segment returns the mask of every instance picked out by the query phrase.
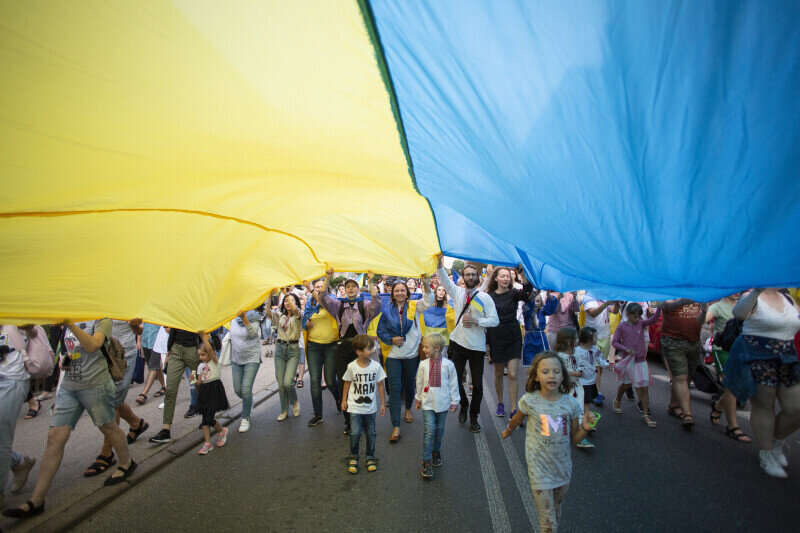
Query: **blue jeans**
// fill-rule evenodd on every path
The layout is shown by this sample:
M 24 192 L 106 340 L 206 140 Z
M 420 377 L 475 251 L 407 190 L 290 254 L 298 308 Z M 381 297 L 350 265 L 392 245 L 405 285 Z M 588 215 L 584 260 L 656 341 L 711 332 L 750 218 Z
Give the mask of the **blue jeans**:
M 25 401 L 29 388 L 29 380 L 17 380 L 0 377 L 0 493 L 2 493 L 11 467 L 17 465 L 20 459 L 19 455 L 12 450 L 12 445 L 20 408 Z
M 253 384 L 261 363 L 250 363 L 242 365 L 231 362 L 232 377 L 234 392 L 238 397 L 242 399 L 242 418 L 249 420 L 252 407 L 252 400 Z
M 389 409 L 393 427 L 400 427 L 401 421 L 401 399 L 404 399 L 404 404 L 406 409 L 411 409 L 414 401 L 417 369 L 420 363 L 419 357 L 405 359 L 387 358 L 385 364 L 389 394 Z
M 338 392 L 339 389 L 337 380 L 336 369 L 336 356 L 337 342 L 321 344 L 309 341 L 307 355 L 309 375 L 310 375 L 312 404 L 315 415 L 322 419 L 323 411 L 321 380 L 324 366 L 325 379 L 327 388 L 332 394 L 337 405 L 341 403 Z
M 195 384 L 190 382 L 189 386 L 190 394 L 190 406 L 197 406 L 198 396 L 197 390 Z M 184 374 L 187 379 L 190 380 L 191 370 L 187 365 L 185 368 Z
M 432 410 L 423 410 L 424 431 L 423 438 L 423 446 L 422 461 L 431 461 L 433 452 L 439 453 L 441 449 L 441 445 L 444 432 L 446 419 L 448 411 L 437 413 Z
M 374 458 L 375 453 L 376 435 L 376 413 L 368 414 L 362 414 L 350 413 L 350 443 L 351 455 L 357 458 L 359 455 L 359 443 L 362 432 L 362 426 L 366 439 L 366 457 L 370 459 Z

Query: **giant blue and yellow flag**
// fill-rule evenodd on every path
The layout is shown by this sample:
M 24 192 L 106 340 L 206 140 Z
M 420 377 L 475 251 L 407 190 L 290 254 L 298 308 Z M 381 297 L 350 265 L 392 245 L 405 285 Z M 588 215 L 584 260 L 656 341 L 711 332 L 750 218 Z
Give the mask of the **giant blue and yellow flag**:
M 167 0 L 43 1 L 0 3 L 0 171 L 3 175 L 0 250 L 6 282 L 0 298 L 0 323 L 51 322 L 101 317 L 134 318 L 193 330 L 208 329 L 259 303 L 272 288 L 320 276 L 326 269 L 416 276 L 433 270 L 437 253 L 497 264 L 522 264 L 535 285 L 560 290 L 587 289 L 600 298 L 642 299 L 683 296 L 706 300 L 750 286 L 800 286 L 800 98 L 800 4 L 793 2 L 437 1 L 363 1 Z

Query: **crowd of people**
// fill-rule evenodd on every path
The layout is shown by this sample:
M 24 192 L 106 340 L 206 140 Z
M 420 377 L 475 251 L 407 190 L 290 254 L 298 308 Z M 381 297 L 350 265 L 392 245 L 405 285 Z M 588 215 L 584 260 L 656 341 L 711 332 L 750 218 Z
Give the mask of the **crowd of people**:
M 36 459 L 11 448 L 21 406 L 28 404 L 27 418 L 39 415 L 42 398 L 55 395 L 47 443 L 31 498 L 21 506 L 2 510 L 6 516 L 23 518 L 40 514 L 72 430 L 85 410 L 101 433 L 98 456 L 83 474 L 91 477 L 113 469 L 104 484 L 123 483 L 137 468 L 128 448 L 151 427 L 127 400 L 137 356 L 144 359 L 148 371 L 144 388 L 134 402 L 143 406 L 157 381 L 160 386 L 153 396 L 163 401 L 162 426 L 148 441 L 156 445 L 169 443 L 180 383 L 187 380 L 192 401 L 186 417 L 201 415 L 204 438 L 201 456 L 226 443 L 228 430 L 215 421 L 215 413 L 229 409 L 228 395 L 220 379 L 220 365 L 231 365 L 234 394 L 243 400 L 239 433 L 250 430 L 254 382 L 262 361 L 262 344 L 274 342 L 273 358 L 280 405 L 279 422 L 301 415 L 298 397 L 307 363 L 313 412 L 308 427 L 324 422 L 323 391 L 327 388 L 344 420 L 344 433 L 350 436 L 347 472 L 358 474 L 361 434 L 366 439 L 365 470 L 375 472 L 376 417 L 389 412 L 392 428 L 388 441 L 399 443 L 404 423 L 414 423 L 414 412 L 422 410 L 421 476 L 430 479 L 443 464 L 442 441 L 448 412 L 458 411 L 458 422 L 478 433 L 486 358 L 492 366 L 498 403 L 495 416 L 509 418 L 503 439 L 528 419 L 525 448 L 530 480 L 543 531 L 556 531 L 571 475 L 570 445 L 588 449 L 599 417 L 592 409 L 602 407 L 601 376 L 614 375 L 618 384 L 611 410 L 621 414 L 625 396 L 636 401 L 645 428 L 657 428 L 649 393 L 653 380 L 648 360 L 649 328 L 660 323 L 660 352 L 669 374 L 671 398 L 665 410 L 690 432 L 696 424 L 689 390 L 698 367 L 704 365 L 702 335 L 708 323 L 712 329 L 711 358 L 725 390 L 713 400 L 710 421 L 717 426 L 725 414 L 727 436 L 744 443 L 752 441 L 739 426 L 736 410 L 750 400 L 753 437 L 761 469 L 773 477 L 787 477 L 783 441 L 800 427 L 800 370 L 796 340 L 800 326 L 797 292 L 773 288 L 757 288 L 707 304 L 683 298 L 661 302 L 602 301 L 583 291 L 563 293 L 535 289 L 520 268 L 468 265 L 449 274 L 440 261 L 434 276 L 415 279 L 377 277 L 371 273 L 349 278 L 332 288 L 333 271 L 312 283 L 276 290 L 260 308 L 243 312 L 215 332 L 191 332 L 130 320 L 104 319 L 39 328 L 4 326 L 0 332 L 0 507 L 9 475 L 11 493 L 22 492 Z M 32 394 L 28 351 L 45 336 L 56 364 L 39 397 Z M 125 361 L 123 374 L 112 380 L 114 353 Z M 529 369 L 521 397 L 517 377 L 521 367 Z

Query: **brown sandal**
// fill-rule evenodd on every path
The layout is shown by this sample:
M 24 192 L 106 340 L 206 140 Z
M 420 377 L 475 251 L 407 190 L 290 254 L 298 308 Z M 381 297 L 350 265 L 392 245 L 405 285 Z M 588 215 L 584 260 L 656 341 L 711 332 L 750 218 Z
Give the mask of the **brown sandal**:
M 407 423 L 413 423 L 414 417 L 413 418 L 413 413 L 410 412 L 409 414 L 405 415 L 404 421 Z
M 679 406 L 675 405 L 671 405 L 669 406 L 668 407 L 668 413 L 669 415 L 678 419 L 682 421 L 684 414 Z

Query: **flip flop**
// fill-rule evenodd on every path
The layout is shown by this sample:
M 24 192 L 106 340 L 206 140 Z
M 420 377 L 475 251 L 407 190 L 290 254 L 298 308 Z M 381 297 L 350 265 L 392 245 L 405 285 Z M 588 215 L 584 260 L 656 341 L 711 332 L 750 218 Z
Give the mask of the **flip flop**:
M 304 383 L 302 379 L 301 379 L 297 381 L 297 388 L 302 388 L 304 387 Z

